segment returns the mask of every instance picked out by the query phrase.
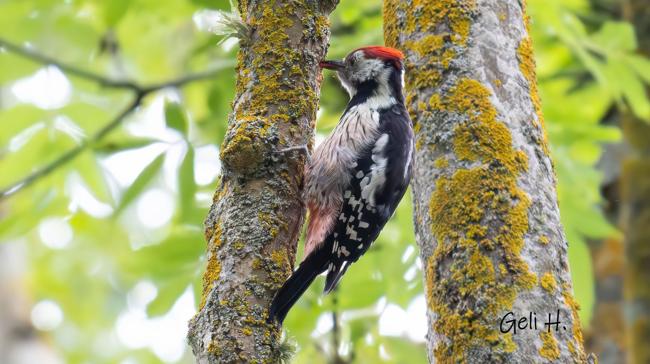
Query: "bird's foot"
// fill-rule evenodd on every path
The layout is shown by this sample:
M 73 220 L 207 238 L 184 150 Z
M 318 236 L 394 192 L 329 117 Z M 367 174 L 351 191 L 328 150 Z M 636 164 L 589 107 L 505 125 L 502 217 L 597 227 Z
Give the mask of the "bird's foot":
M 310 157 L 311 157 L 310 152 L 308 147 L 305 143 L 305 145 L 300 145 L 289 147 L 275 151 L 274 153 L 277 154 L 284 154 L 296 151 L 304 154 L 309 161 Z

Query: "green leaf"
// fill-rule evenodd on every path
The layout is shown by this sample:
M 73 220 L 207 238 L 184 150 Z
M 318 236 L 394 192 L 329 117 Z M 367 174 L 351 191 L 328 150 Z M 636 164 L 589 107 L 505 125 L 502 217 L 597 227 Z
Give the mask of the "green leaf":
M 646 83 L 650 84 L 650 59 L 637 55 L 630 55 L 625 58 L 628 64 L 634 69 L 638 76 L 642 78 Z
M 650 120 L 650 101 L 648 100 L 648 96 L 645 85 L 642 82 L 631 70 L 623 66 L 619 68 L 618 77 L 622 85 L 622 89 L 623 95 L 627 103 L 631 108 L 635 115 L 645 120 Z
M 183 136 L 187 136 L 188 126 L 186 116 L 184 111 L 182 107 L 177 103 L 168 101 L 165 105 L 165 116 L 167 127 L 176 130 L 182 134 Z
M 593 271 L 591 254 L 583 237 L 568 228 L 566 234 L 568 242 L 568 256 L 570 267 L 580 267 L 580 269 L 571 269 L 571 273 L 572 281 L 578 283 L 574 285 L 574 294 L 576 299 L 580 304 L 581 308 L 580 313 L 580 320 L 583 325 L 589 325 L 593 313 L 592 310 L 595 299 L 594 285 L 584 283 L 593 281 Z
M 145 276 L 156 283 L 171 280 L 178 276 L 195 276 L 200 268 L 200 259 L 205 250 L 205 245 L 202 230 L 200 226 L 183 225 L 183 227 L 176 227 L 165 240 L 159 243 L 145 247 L 130 255 L 125 258 L 125 271 L 139 278 Z M 187 278 L 186 285 L 191 281 Z
M 31 105 L 16 105 L 14 107 L 0 110 L 0 125 L 3 125 L 0 129 L 0 151 L 9 146 L 9 141 L 18 134 L 37 123 L 47 119 L 47 111 Z
M 205 7 L 211 9 L 229 10 L 230 8 L 230 4 L 229 0 L 191 0 L 192 3 L 197 5 L 201 7 Z
M 72 167 L 72 169 L 78 171 L 86 184 L 95 197 L 104 202 L 113 204 L 110 192 L 104 176 L 103 169 L 99 163 L 95 155 L 92 151 L 87 151 L 79 156 Z
M 387 353 L 391 358 L 393 363 L 427 363 L 426 350 L 424 344 L 419 344 L 411 342 L 408 340 L 386 337 L 382 337 L 381 340 L 385 348 Z
M 608 21 L 603 25 L 599 31 L 592 35 L 592 39 L 598 46 L 603 48 L 607 51 L 634 51 L 637 47 L 636 37 L 634 28 L 630 23 L 624 22 L 620 22 Z
M 173 305 L 188 286 L 190 282 L 188 276 L 181 276 L 174 279 L 166 281 L 158 286 L 158 293 L 155 299 L 147 305 L 146 311 L 148 316 L 159 316 L 163 315 L 169 311 Z
M 42 218 L 53 216 L 62 216 L 69 212 L 68 208 L 69 201 L 61 194 L 52 193 L 51 187 L 52 183 L 43 182 L 47 185 L 34 186 L 30 191 L 23 191 L 11 197 L 11 205 L 8 214 L 0 219 L 0 242 L 6 242 L 15 239 L 23 239 L 28 236 L 29 231 L 33 230 L 40 222 Z
M 163 165 L 165 154 L 163 153 L 157 157 L 147 166 L 143 170 L 131 185 L 126 190 L 123 194 L 115 213 L 116 217 L 118 215 L 140 195 L 154 178 L 161 170 Z
M 30 62 L 19 56 L 9 52 L 0 52 L 0 71 L 0 84 L 4 85 L 8 83 L 30 75 L 42 66 L 33 62 Z
M 570 146 L 570 154 L 573 159 L 577 160 L 589 165 L 593 164 L 597 162 L 601 154 L 601 147 L 591 141 L 579 141 Z
M 193 214 L 195 203 L 195 198 L 194 198 L 197 188 L 194 176 L 194 150 L 191 144 L 187 143 L 187 150 L 178 170 L 179 204 L 181 211 L 180 210 L 181 221 L 193 221 Z
M 98 152 L 103 153 L 114 153 L 128 150 L 132 149 L 136 149 L 148 146 L 154 143 L 158 142 L 158 140 L 149 138 L 134 137 L 126 136 L 121 137 L 121 138 L 113 140 L 107 140 L 96 145 L 93 145 L 93 149 Z
M 110 28 L 114 27 L 124 16 L 127 12 L 130 6 L 133 1 L 129 0 L 112 0 L 108 1 L 100 1 L 103 8 L 103 17 L 107 27 Z

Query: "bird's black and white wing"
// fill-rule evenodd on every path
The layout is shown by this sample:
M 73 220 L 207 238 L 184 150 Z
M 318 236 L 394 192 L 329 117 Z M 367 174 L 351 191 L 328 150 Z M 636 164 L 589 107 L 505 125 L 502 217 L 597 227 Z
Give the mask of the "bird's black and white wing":
M 349 185 L 344 189 L 341 210 L 331 232 L 320 249 L 331 249 L 325 288 L 325 292 L 332 291 L 351 263 L 356 262 L 369 248 L 394 212 L 405 192 L 410 180 L 414 146 L 411 122 L 404 107 L 400 105 L 395 105 L 389 108 L 379 111 L 379 126 L 377 136 L 363 151 L 356 160 L 350 173 Z

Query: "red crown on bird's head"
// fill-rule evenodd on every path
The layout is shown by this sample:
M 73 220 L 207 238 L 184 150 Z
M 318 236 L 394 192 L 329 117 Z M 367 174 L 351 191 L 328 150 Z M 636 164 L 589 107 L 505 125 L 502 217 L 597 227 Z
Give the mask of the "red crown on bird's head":
M 391 61 L 398 69 L 402 69 L 402 62 L 404 58 L 404 54 L 399 50 L 394 48 L 382 46 L 369 46 L 356 49 L 355 51 L 363 51 L 367 58 L 376 58 Z

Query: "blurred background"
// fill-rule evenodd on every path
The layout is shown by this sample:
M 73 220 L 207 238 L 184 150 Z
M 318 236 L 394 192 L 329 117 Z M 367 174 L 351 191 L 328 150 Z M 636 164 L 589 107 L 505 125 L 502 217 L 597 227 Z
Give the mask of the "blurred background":
M 0 0 L 0 257 L 0 364 L 101 363 L 137 364 L 194 362 L 185 341 L 187 322 L 195 312 L 205 260 L 202 227 L 219 174 L 219 152 L 234 91 L 234 65 L 238 47 L 236 39 L 222 35 L 213 25 L 232 9 L 227 0 Z M 627 351 L 623 336 L 622 295 L 624 253 L 618 191 L 622 160 L 630 148 L 621 131 L 621 118 L 650 119 L 650 103 L 646 92 L 650 77 L 650 61 L 637 49 L 650 43 L 650 32 L 635 32 L 627 0 L 529 0 L 528 9 L 537 60 L 539 83 L 557 177 L 562 217 L 569 244 L 571 270 L 589 351 L 598 353 L 602 363 L 622 363 Z M 372 250 L 356 265 L 335 294 L 321 298 L 322 283 L 315 284 L 289 315 L 285 325 L 298 348 L 294 363 L 426 363 L 426 320 L 419 259 L 413 233 L 410 200 L 407 196 Z M 361 45 L 382 44 L 381 0 L 342 1 L 331 17 L 332 33 L 329 57 L 340 57 Z M 318 122 L 318 139 L 333 128 L 348 99 L 331 75 L 325 76 Z

